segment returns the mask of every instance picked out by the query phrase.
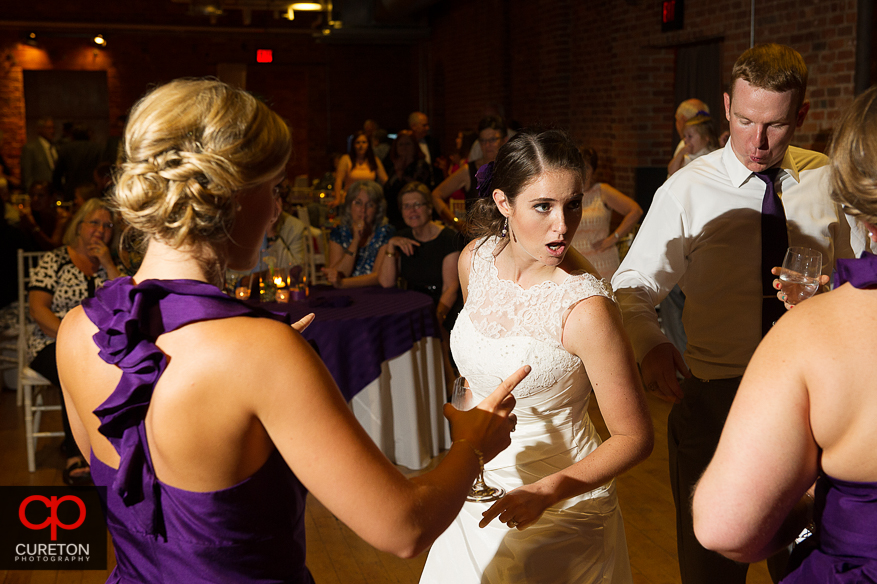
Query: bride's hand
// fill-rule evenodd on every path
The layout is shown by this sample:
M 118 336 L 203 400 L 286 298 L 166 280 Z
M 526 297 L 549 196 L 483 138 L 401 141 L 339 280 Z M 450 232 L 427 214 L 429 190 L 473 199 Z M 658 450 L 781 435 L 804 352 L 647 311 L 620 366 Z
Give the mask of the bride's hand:
M 521 530 L 527 528 L 538 520 L 547 508 L 555 503 L 554 496 L 538 483 L 534 483 L 529 485 L 525 485 L 510 492 L 496 502 L 482 514 L 483 518 L 478 525 L 484 529 L 494 518 L 499 517 L 500 522 L 504 523 L 511 529 Z

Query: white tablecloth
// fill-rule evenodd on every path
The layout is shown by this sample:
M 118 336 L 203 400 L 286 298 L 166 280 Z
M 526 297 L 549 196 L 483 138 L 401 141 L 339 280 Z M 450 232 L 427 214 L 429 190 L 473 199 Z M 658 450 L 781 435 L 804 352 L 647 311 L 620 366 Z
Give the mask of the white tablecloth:
M 381 376 L 368 385 L 350 400 L 350 405 L 357 419 L 385 455 L 393 462 L 411 469 L 423 469 L 440 451 L 448 449 L 451 443 L 448 425 L 442 414 L 445 397 L 445 387 L 440 340 L 432 337 L 426 337 L 418 341 L 408 352 L 382 363 Z

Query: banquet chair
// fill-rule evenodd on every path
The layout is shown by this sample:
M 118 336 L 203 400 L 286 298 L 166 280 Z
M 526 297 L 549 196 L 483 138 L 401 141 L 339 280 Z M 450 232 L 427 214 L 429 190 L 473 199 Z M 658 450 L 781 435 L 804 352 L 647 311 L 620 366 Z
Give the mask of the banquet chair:
M 53 387 L 47 379 L 28 366 L 27 344 L 32 324 L 27 319 L 29 309 L 27 299 L 26 279 L 37 265 L 44 252 L 26 252 L 18 249 L 18 260 L 19 331 L 18 338 L 18 399 L 20 404 L 23 396 L 28 467 L 29 472 L 34 472 L 36 467 L 35 460 L 36 440 L 40 438 L 63 437 L 64 431 L 40 431 L 43 411 L 61 411 L 61 405 L 44 405 L 44 392 Z
M 306 206 L 299 206 L 297 213 L 298 217 L 306 226 L 305 239 L 307 283 L 312 284 L 320 283 L 325 280 L 323 273 L 318 271 L 318 266 L 325 266 L 327 257 L 326 252 L 328 246 L 326 240 L 323 230 L 318 227 L 311 227 L 308 210 Z

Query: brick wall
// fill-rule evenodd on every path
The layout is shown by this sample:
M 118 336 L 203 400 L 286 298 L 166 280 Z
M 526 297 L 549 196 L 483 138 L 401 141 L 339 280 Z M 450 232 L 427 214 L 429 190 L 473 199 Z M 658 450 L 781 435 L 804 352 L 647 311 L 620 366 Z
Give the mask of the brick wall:
M 88 38 L 56 35 L 42 40 L 39 50 L 20 43 L 24 30 L 0 29 L 0 128 L 5 135 L 0 151 L 15 169 L 25 134 L 22 71 L 29 69 L 106 70 L 111 119 L 127 110 L 150 85 L 181 76 L 216 75 L 219 63 L 246 63 L 249 87 L 267 99 L 294 126 L 296 155 L 289 173 L 319 176 L 325 171 L 329 152 L 344 150 L 346 137 L 370 116 L 392 131 L 405 126 L 408 112 L 425 108 L 444 152 L 451 152 L 457 130 L 474 127 L 487 109 L 503 108 L 506 116 L 523 124 L 555 125 L 568 128 L 576 139 L 593 145 L 602 155 L 598 178 L 632 194 L 636 167 L 666 165 L 676 141 L 673 128 L 676 47 L 711 41 L 721 41 L 721 74 L 726 85 L 734 60 L 750 45 L 750 2 L 738 0 L 687 0 L 684 31 L 660 33 L 660 3 L 655 0 L 584 1 L 571 0 L 443 0 L 429 8 L 430 39 L 419 44 L 320 45 L 307 35 L 218 35 L 144 31 L 112 34 L 108 50 L 95 53 Z M 757 3 L 755 42 L 777 41 L 800 50 L 810 68 L 811 114 L 795 138 L 798 145 L 823 149 L 838 114 L 853 100 L 856 0 L 763 0 Z M 164 2 L 166 10 L 156 11 L 152 1 L 73 0 L 12 5 L 4 18 L 74 20 L 91 11 L 121 22 L 188 23 L 183 5 Z M 275 62 L 261 67 L 254 63 L 255 48 L 274 48 Z
M 388 128 L 405 127 L 408 113 L 418 108 L 418 84 L 415 77 L 417 47 L 412 45 L 388 45 L 374 44 L 339 46 L 317 43 L 308 35 L 234 36 L 193 33 L 119 32 L 108 35 L 108 49 L 96 50 L 87 35 L 40 34 L 38 48 L 23 43 L 25 30 L 0 29 L 0 129 L 5 134 L 0 151 L 17 178 L 20 149 L 26 139 L 23 70 L 106 70 L 109 100 L 109 121 L 123 114 L 152 86 L 180 77 L 217 76 L 220 63 L 244 63 L 247 69 L 247 88 L 262 98 L 290 123 L 293 130 L 295 152 L 288 171 L 291 176 L 307 174 L 312 178 L 320 177 L 329 168 L 331 151 L 346 151 L 346 138 L 368 118 L 374 118 Z M 274 63 L 255 64 L 256 48 L 271 48 L 274 52 Z
M 601 155 L 599 178 L 632 195 L 636 166 L 665 166 L 678 139 L 673 131 L 675 58 L 677 46 L 721 40 L 723 83 L 726 87 L 734 61 L 750 44 L 750 2 L 723 0 L 685 2 L 685 29 L 669 33 L 660 32 L 660 2 L 652 1 L 581 2 L 562 0 L 511 0 L 507 2 L 452 0 L 432 9 L 433 34 L 429 40 L 432 75 L 445 79 L 442 96 L 435 96 L 435 102 L 444 104 L 443 144 L 450 144 L 458 128 L 475 126 L 485 103 L 502 103 L 508 116 L 524 124 L 552 124 L 568 128 L 577 140 L 591 144 Z M 796 135 L 795 144 L 823 150 L 837 116 L 854 99 L 856 1 L 769 0 L 756 3 L 755 41 L 785 43 L 802 53 L 810 71 L 808 97 L 813 104 L 806 122 Z

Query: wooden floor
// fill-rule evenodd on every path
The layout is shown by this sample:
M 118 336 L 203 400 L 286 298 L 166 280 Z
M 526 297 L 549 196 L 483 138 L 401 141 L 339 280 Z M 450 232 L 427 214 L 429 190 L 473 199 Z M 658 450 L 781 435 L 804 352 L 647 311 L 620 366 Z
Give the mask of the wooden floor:
M 670 405 L 650 397 L 649 403 L 656 430 L 655 450 L 649 459 L 618 479 L 618 491 L 624 518 L 635 584 L 670 584 L 680 582 L 676 562 L 674 509 L 667 476 L 666 420 Z M 427 554 L 411 560 L 402 560 L 389 554 L 378 552 L 364 542 L 313 498 L 309 496 L 306 519 L 308 553 L 306 561 L 318 584 L 363 584 L 384 583 L 405 584 L 418 582 Z M 22 411 L 15 405 L 15 394 L 4 390 L 0 396 L 0 485 L 62 485 L 61 470 L 63 459 L 58 448 L 61 439 L 38 440 L 37 472 L 27 472 Z M 87 584 L 104 582 L 115 563 L 110 550 L 109 571 L 0 571 L 0 584 Z M 750 568 L 747 584 L 771 584 L 764 562 Z M 605 428 L 596 405 L 592 403 L 590 414 L 598 429 L 605 435 Z M 59 417 L 46 416 L 45 427 L 61 426 Z M 399 467 L 406 475 L 418 474 Z

